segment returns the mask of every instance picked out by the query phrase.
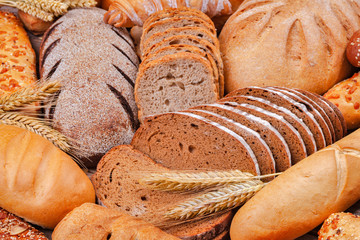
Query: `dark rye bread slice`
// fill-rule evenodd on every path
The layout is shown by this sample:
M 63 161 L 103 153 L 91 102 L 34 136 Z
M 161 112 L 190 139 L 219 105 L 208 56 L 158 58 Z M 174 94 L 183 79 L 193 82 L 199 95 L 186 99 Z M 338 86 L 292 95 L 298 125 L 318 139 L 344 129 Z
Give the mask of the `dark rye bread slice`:
M 252 150 L 257 159 L 259 166 L 261 175 L 270 174 L 275 173 L 275 162 L 271 151 L 265 141 L 261 138 L 260 134 L 253 130 L 241 124 L 223 116 L 209 111 L 197 109 L 190 109 L 185 111 L 201 116 L 219 124 L 222 125 L 231 130 L 240 136 L 245 140 Z M 272 180 L 272 178 L 268 180 Z
M 330 145 L 333 143 L 333 139 L 335 136 L 333 128 L 332 129 L 333 131 L 329 130 L 331 129 L 330 127 L 318 110 L 315 108 L 313 104 L 309 102 L 306 98 L 306 96 L 299 96 L 299 94 L 294 93 L 290 91 L 287 89 L 279 87 L 267 87 L 270 89 L 277 91 L 279 91 L 295 101 L 304 105 L 308 111 L 312 114 L 320 126 L 324 135 L 326 143 L 326 145 Z
M 243 103 L 241 104 L 234 102 L 222 102 L 222 104 L 233 107 L 237 109 L 248 113 L 261 118 L 267 121 L 282 135 L 286 142 L 289 148 L 291 155 L 291 160 L 292 164 L 295 164 L 303 159 L 307 157 L 306 149 L 305 145 L 298 131 L 288 122 L 281 116 L 250 104 Z
M 110 208 L 114 208 L 125 212 L 133 216 L 139 217 L 153 223 L 157 223 L 162 217 L 163 212 L 167 207 L 172 206 L 180 201 L 183 201 L 189 197 L 183 194 L 176 194 L 168 192 L 156 191 L 150 190 L 139 184 L 138 180 L 143 176 L 144 172 L 169 172 L 169 170 L 158 164 L 142 153 L 129 145 L 120 145 L 112 149 L 102 158 L 97 167 L 97 171 L 91 178 L 95 188 L 97 196 L 103 205 Z M 230 212 L 202 220 L 171 227 L 163 230 L 177 235 L 189 240 L 203 239 L 208 240 L 220 233 L 229 226 L 233 214 Z
M 50 80 L 56 79 L 61 82 L 62 88 L 55 100 L 46 105 L 45 112 L 46 118 L 52 118 L 53 126 L 68 137 L 75 140 L 77 147 L 83 150 L 78 157 L 82 159 L 88 167 L 93 167 L 108 150 L 114 146 L 130 142 L 138 124 L 137 115 L 137 109 L 134 99 L 134 87 L 139 61 L 133 49 L 133 44 L 130 39 L 126 29 L 116 29 L 103 22 L 104 10 L 96 8 L 83 8 L 72 10 L 62 17 L 58 19 L 44 35 L 40 51 L 40 74 L 42 78 Z
M 257 97 L 262 98 L 283 107 L 288 109 L 300 118 L 308 127 L 312 133 L 316 142 L 317 150 L 323 149 L 326 145 L 325 138 L 321 128 L 319 124 L 315 119 L 313 115 L 307 110 L 305 106 L 290 98 L 284 94 L 279 91 L 275 91 L 267 88 L 255 87 L 248 87 L 246 88 L 242 88 L 234 91 L 228 94 L 229 97 L 238 95 L 253 96 Z
M 195 46 L 183 44 L 178 44 L 176 45 L 167 46 L 163 48 L 162 48 L 156 52 L 145 57 L 140 65 L 139 72 L 141 72 L 143 67 L 149 62 L 156 59 L 166 55 L 174 54 L 182 52 L 187 52 L 199 54 L 201 56 L 207 59 L 211 65 L 213 71 L 215 83 L 218 89 L 220 97 L 222 97 L 224 93 L 224 82 L 220 83 L 219 81 L 224 79 L 220 79 L 219 72 L 216 63 L 211 55 L 208 53 Z
M 269 147 L 273 155 L 275 163 L 275 168 L 276 172 L 281 172 L 287 170 L 291 165 L 291 156 L 289 148 L 285 140 L 282 136 L 269 122 L 262 119 L 246 112 L 242 111 L 230 106 L 226 106 L 222 104 L 215 103 L 215 104 L 200 105 L 192 109 L 199 109 L 208 111 L 213 112 L 233 120 L 234 121 L 244 125 L 249 128 L 259 133 L 261 137 L 266 143 Z
M 221 125 L 207 119 L 194 114 L 182 112 L 176 112 L 157 115 L 147 118 L 137 131 L 134 136 L 131 144 L 137 149 L 146 154 L 155 161 L 170 169 L 189 170 L 223 170 L 236 169 L 258 175 L 260 174 L 259 167 L 253 152 L 243 138 L 227 128 Z
M 159 32 L 163 32 L 167 29 L 171 28 L 190 27 L 198 27 L 203 28 L 207 30 L 216 37 L 216 31 L 213 25 L 211 24 L 207 21 L 201 19 L 201 18 L 194 16 L 182 16 L 178 17 L 173 17 L 165 19 L 161 19 L 161 20 L 154 22 L 143 28 L 143 32 L 141 38 L 142 41 L 146 42 L 148 38 L 152 36 L 154 34 Z
M 326 100 L 325 102 L 326 99 L 319 95 L 303 90 L 299 89 L 295 89 L 296 91 L 301 93 L 305 95 L 312 100 L 318 104 L 326 113 L 334 127 L 336 139 L 334 140 L 336 141 L 340 139 L 345 136 L 346 132 L 346 129 L 344 133 L 345 122 L 342 123 L 341 121 L 344 121 L 343 115 L 341 113 L 335 105 L 330 105 Z M 338 113 L 336 111 L 337 109 Z
M 276 114 L 283 117 L 287 121 L 298 131 L 301 137 L 305 144 L 307 156 L 315 152 L 316 150 L 316 145 L 315 140 L 309 128 L 305 125 L 303 121 L 290 111 L 287 109 L 270 102 L 261 98 L 250 96 L 243 96 L 239 95 L 237 96 L 221 98 L 218 102 L 235 102 L 241 104 L 246 103 L 263 109 Z
M 141 52 L 146 52 L 148 48 L 160 42 L 166 38 L 177 35 L 189 35 L 196 36 L 203 39 L 208 41 L 215 46 L 215 47 L 219 49 L 220 48 L 218 38 L 212 34 L 212 33 L 207 30 L 203 28 L 197 27 L 181 27 L 177 28 L 171 28 L 164 30 L 166 31 L 156 33 L 146 39 L 141 41 Z
M 219 94 L 217 86 L 215 83 L 212 67 L 207 59 L 200 56 L 201 55 L 186 52 L 182 52 L 161 57 L 153 61 L 147 63 L 143 70 L 137 76 L 135 87 L 135 100 L 138 107 L 138 118 L 142 121 L 146 116 L 168 112 L 183 110 L 200 104 L 211 103 L 219 99 Z

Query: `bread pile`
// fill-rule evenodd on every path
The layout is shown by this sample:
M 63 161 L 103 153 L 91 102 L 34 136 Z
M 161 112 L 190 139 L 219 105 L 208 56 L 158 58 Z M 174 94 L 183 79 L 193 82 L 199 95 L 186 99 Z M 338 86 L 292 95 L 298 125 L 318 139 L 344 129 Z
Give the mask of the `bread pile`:
M 186 8 L 178 9 L 167 9 L 157 12 L 149 17 L 144 24 L 140 47 L 142 55 L 142 62 L 137 77 L 135 87 L 135 98 L 139 111 L 139 119 L 142 120 L 147 116 L 160 113 L 182 110 L 194 106 L 201 104 L 214 102 L 222 96 L 224 91 L 223 66 L 219 50 L 219 43 L 216 36 L 216 31 L 213 23 L 210 18 L 200 11 Z
M 138 59 L 131 39 L 126 29 L 118 29 L 103 23 L 104 10 L 96 8 L 82 8 L 72 10 L 55 22 L 44 35 L 41 46 L 40 57 L 40 73 L 43 78 L 50 80 L 60 80 L 62 85 L 62 90 L 52 102 L 46 105 L 46 117 L 52 119 L 54 128 L 78 143 L 78 147 L 84 151 L 79 155 L 87 167 L 94 167 L 103 155 L 114 146 L 130 142 L 138 124 L 136 105 L 134 99 L 134 84 L 138 68 Z
M 257 175 L 284 171 L 304 158 L 343 137 L 346 133 L 346 127 L 342 116 L 337 107 L 322 97 L 305 91 L 282 88 L 269 88 L 250 87 L 234 91 L 216 103 L 197 106 L 184 111 L 161 114 L 147 118 L 135 134 L 131 144 L 136 148 L 167 168 L 174 169 L 194 170 L 199 169 L 213 169 L 218 170 L 237 169 Z
M 92 177 L 92 181 L 95 187 L 97 197 L 106 207 L 123 211 L 133 216 L 139 217 L 149 222 L 158 223 L 164 221 L 163 215 L 167 209 L 176 203 L 188 199 L 189 195 L 175 193 L 150 190 L 138 183 L 141 176 L 141 171 L 154 172 L 169 172 L 170 170 L 155 162 L 147 156 L 129 145 L 122 145 L 111 149 L 101 160 L 98 164 L 96 173 Z M 228 229 L 229 224 L 233 215 L 230 211 L 229 212 L 205 219 L 182 224 L 171 227 L 164 227 L 163 230 L 182 239 L 194 240 L 198 239 L 211 240 Z

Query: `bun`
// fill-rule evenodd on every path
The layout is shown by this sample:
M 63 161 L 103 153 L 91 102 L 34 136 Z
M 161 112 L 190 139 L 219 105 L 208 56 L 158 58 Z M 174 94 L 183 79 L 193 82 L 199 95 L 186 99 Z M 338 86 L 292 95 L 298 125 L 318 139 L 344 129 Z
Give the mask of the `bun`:
M 42 35 L 53 23 L 53 21 L 47 22 L 44 21 L 38 18 L 31 15 L 20 10 L 19 9 L 18 14 L 20 19 L 25 26 L 27 30 L 31 31 L 34 35 Z
M 232 240 L 250 239 L 255 240 L 264 239 L 271 240 L 294 239 L 308 232 L 323 222 L 331 213 L 343 211 L 360 199 L 360 177 L 359 173 L 360 169 L 360 129 L 332 145 L 308 157 L 287 170 L 261 190 L 241 208 L 236 214 L 232 222 L 230 233 Z
M 346 50 L 346 54 L 347 58 L 352 65 L 356 67 L 360 67 L 360 59 L 358 54 L 360 53 L 360 45 L 359 47 L 360 39 L 360 30 L 356 32 L 355 32 L 351 38 L 347 46 Z
M 54 228 L 59 221 L 69 212 L 74 208 L 86 202 L 95 202 L 95 194 L 94 189 L 89 179 L 86 175 L 69 156 L 57 148 L 45 138 L 23 129 L 17 127 L 5 125 L 0 125 L 0 200 L 0 206 L 10 212 L 30 222 L 46 228 Z
M 357 17 L 360 12 L 360 0 L 351 1 L 341 0 L 314 1 L 310 0 L 297 1 L 291 0 L 248 0 L 243 2 L 239 8 L 227 21 L 220 35 L 220 44 L 224 62 L 225 88 L 227 92 L 243 87 L 252 86 L 274 86 L 293 87 L 317 93 L 322 94 L 342 79 L 349 77 L 353 70 L 351 66 L 345 59 L 345 50 L 348 40 L 356 30 L 360 29 L 360 22 Z
M 324 96 L 327 99 L 337 106 L 343 115 L 348 129 L 355 129 L 360 127 L 360 77 L 358 72 L 355 75 L 348 79 L 339 83 L 330 89 Z
M 319 232 L 319 240 L 343 240 L 354 239 L 352 240 L 360 239 L 360 231 L 359 233 L 360 225 L 360 216 L 357 216 L 350 213 L 335 213 L 330 215 L 330 216 L 324 223 L 321 228 Z
M 181 240 L 178 238 L 170 235 L 162 231 L 149 223 L 142 220 L 123 213 L 114 209 L 110 209 L 102 207 L 101 206 L 89 203 L 86 203 L 76 208 L 65 217 L 56 227 L 52 235 L 52 240 L 87 240 L 110 239 L 133 240 L 131 239 L 144 240 Z

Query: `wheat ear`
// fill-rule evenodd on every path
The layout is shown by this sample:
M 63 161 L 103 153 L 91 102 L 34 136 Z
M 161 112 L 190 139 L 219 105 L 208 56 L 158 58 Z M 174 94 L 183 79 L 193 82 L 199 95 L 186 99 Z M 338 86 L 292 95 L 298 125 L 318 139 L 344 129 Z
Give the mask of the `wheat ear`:
M 55 16 L 59 16 L 64 14 L 66 13 L 69 6 L 68 4 L 59 1 L 53 0 L 19 0 L 27 4 L 34 6 L 39 9 L 49 13 L 53 13 Z
M 234 183 L 238 183 L 257 179 L 261 179 L 274 176 L 279 175 L 279 173 L 259 176 L 255 176 L 250 173 L 244 172 L 237 170 L 233 170 L 229 171 L 222 171 L 200 172 L 189 173 L 187 172 L 154 173 L 153 173 L 139 181 L 141 184 L 146 186 L 151 189 L 165 191 L 194 191 L 202 189 L 214 187 Z
M 60 82 L 56 81 L 52 81 L 50 82 L 44 82 L 35 87 L 27 87 L 13 93 L 4 95 L 0 97 L 0 110 L 5 111 L 10 111 L 15 110 L 20 107 L 36 102 L 45 100 L 53 94 L 59 91 L 61 87 Z
M 170 209 L 165 213 L 165 217 L 173 220 L 182 221 L 215 213 L 228 209 L 231 209 L 239 206 L 243 204 L 262 188 L 265 184 L 259 180 L 255 180 L 242 183 L 230 184 L 216 191 L 212 191 L 198 196 L 190 199 Z
M 16 8 L 17 8 L 22 11 L 38 18 L 44 21 L 49 22 L 54 20 L 54 14 L 40 9 L 27 2 L 21 1 L 17 1 L 16 4 Z
M 40 119 L 21 115 L 14 113 L 0 113 L 0 123 L 3 124 L 15 126 L 28 130 L 37 134 L 49 140 L 56 146 L 62 150 L 66 152 L 70 152 L 71 146 L 69 145 L 67 137 L 57 131 L 53 129 Z
M 83 7 L 92 7 L 96 6 L 97 2 L 94 0 L 63 0 L 64 3 L 68 4 L 70 8 Z

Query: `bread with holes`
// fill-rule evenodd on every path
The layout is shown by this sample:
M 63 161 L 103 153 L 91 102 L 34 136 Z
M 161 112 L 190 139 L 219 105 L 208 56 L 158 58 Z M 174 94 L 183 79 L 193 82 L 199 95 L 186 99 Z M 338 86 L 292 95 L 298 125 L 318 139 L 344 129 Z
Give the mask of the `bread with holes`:
M 319 1 L 307 0 L 300 1 L 286 0 L 245 0 L 234 14 L 228 20 L 222 30 L 219 39 L 225 67 L 226 91 L 230 92 L 239 88 L 251 86 L 278 86 L 298 88 L 320 94 L 324 93 L 336 83 L 350 76 L 353 70 L 345 57 L 345 49 L 349 39 L 360 27 L 360 21 L 358 16 L 360 12 L 360 0 L 334 0 Z
M 129 143 L 138 125 L 137 114 L 137 109 L 134 99 L 134 87 L 139 62 L 131 39 L 126 29 L 113 27 L 104 23 L 103 18 L 104 10 L 96 8 L 83 8 L 72 10 L 56 21 L 45 34 L 42 41 L 40 55 L 40 73 L 42 77 L 51 80 L 56 79 L 61 81 L 62 87 L 61 91 L 45 110 L 46 118 L 52 118 L 55 128 L 67 136 L 75 140 L 83 151 L 78 157 L 82 159 L 88 167 L 94 167 L 103 155 L 114 146 L 121 144 Z

